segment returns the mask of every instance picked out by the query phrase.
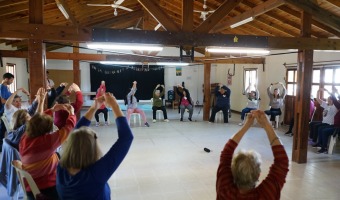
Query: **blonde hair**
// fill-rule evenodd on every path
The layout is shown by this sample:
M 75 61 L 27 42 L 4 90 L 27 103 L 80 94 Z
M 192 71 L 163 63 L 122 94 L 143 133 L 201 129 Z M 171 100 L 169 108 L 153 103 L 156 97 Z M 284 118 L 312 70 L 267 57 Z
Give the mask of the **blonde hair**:
M 53 130 L 53 120 L 51 116 L 44 114 L 37 113 L 27 122 L 26 133 L 28 137 L 33 138 L 49 133 Z
M 26 123 L 27 119 L 27 114 L 28 114 L 27 110 L 21 109 L 18 110 L 14 113 L 12 118 L 13 130 L 16 130 L 17 129 Z
M 240 151 L 234 156 L 232 160 L 231 169 L 234 180 L 235 185 L 240 189 L 251 189 L 255 187 L 256 183 L 257 182 L 261 171 L 260 167 L 261 163 L 261 159 L 259 154 L 257 152 L 253 151 Z
M 88 167 L 93 164 L 103 156 L 100 150 L 98 145 L 96 133 L 91 129 L 87 127 L 82 127 L 76 130 L 75 130 L 69 135 L 67 139 L 64 143 L 62 149 L 63 149 L 61 158 L 60 163 L 61 167 L 68 169 L 70 168 L 83 169 Z

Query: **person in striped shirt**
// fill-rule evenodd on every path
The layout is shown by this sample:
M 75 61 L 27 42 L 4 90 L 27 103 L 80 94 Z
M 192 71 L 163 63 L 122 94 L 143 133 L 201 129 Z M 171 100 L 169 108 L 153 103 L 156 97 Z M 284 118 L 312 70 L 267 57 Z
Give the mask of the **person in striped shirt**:
M 285 150 L 279 138 L 274 131 L 271 125 L 268 121 L 264 112 L 259 110 L 253 110 L 248 116 L 244 125 L 226 144 L 221 154 L 219 168 L 218 166 L 216 187 L 217 195 L 217 200 L 225 200 L 260 199 L 266 199 L 271 200 L 276 199 L 280 199 L 280 194 L 284 184 L 286 176 L 289 170 L 288 168 L 289 164 L 288 158 Z M 257 184 L 261 171 L 261 162 L 259 154 L 253 151 L 243 152 L 241 151 L 234 155 L 234 151 L 245 134 L 253 123 L 255 118 L 259 124 L 263 127 L 267 134 L 274 156 L 274 162 L 270 168 L 269 173 L 265 179 L 257 186 Z

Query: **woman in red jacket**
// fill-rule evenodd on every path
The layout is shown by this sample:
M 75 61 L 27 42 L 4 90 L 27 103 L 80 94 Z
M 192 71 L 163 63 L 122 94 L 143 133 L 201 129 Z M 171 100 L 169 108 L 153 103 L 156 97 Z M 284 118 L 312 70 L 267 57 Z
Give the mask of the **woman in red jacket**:
M 216 187 L 218 200 L 231 200 L 254 199 L 267 199 L 269 200 L 280 199 L 280 194 L 283 187 L 288 170 L 288 166 L 289 164 L 287 155 L 283 146 L 279 138 L 274 131 L 272 126 L 268 121 L 264 112 L 259 110 L 251 111 L 252 112 L 248 116 L 247 120 L 243 127 L 227 142 L 221 154 L 219 167 L 217 173 L 217 178 Z M 270 168 L 269 174 L 267 176 L 257 187 L 257 184 L 261 170 L 261 162 L 259 154 L 253 151 L 243 152 L 241 151 L 234 155 L 234 151 L 245 134 L 253 123 L 255 118 L 257 121 L 265 130 L 274 155 L 274 162 Z

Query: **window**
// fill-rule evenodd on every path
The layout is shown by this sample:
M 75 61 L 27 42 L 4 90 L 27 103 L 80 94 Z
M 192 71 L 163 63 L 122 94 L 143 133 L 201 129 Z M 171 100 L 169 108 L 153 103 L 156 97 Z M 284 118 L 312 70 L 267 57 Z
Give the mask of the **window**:
M 14 75 L 14 79 L 12 84 L 10 85 L 9 86 L 10 90 L 12 93 L 16 91 L 16 77 L 15 64 L 7 63 L 6 68 L 6 73 L 10 73 Z
M 254 69 L 244 69 L 244 92 L 248 86 L 252 86 L 250 88 L 250 90 L 255 90 L 255 85 L 257 85 L 257 70 L 256 68 Z
M 340 77 L 340 66 L 333 66 L 331 67 L 317 68 L 313 69 L 311 93 L 314 97 L 314 99 L 317 95 L 317 91 L 321 88 L 324 88 L 331 92 L 333 87 L 336 87 L 340 93 L 340 79 L 335 77 Z M 290 95 L 296 95 L 297 75 L 297 70 L 295 69 L 288 69 L 287 72 L 287 94 Z M 328 98 L 328 93 L 323 93 L 325 94 L 321 94 L 321 98 Z
M 287 72 L 287 95 L 296 95 L 297 79 L 297 70 L 295 69 L 288 69 Z

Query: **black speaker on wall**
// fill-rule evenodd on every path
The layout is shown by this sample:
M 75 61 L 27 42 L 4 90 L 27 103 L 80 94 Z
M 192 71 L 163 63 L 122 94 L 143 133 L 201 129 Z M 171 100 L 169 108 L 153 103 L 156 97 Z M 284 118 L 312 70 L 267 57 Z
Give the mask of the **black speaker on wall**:
M 169 90 L 168 93 L 168 100 L 170 101 L 174 101 L 175 99 L 175 95 L 173 90 Z

